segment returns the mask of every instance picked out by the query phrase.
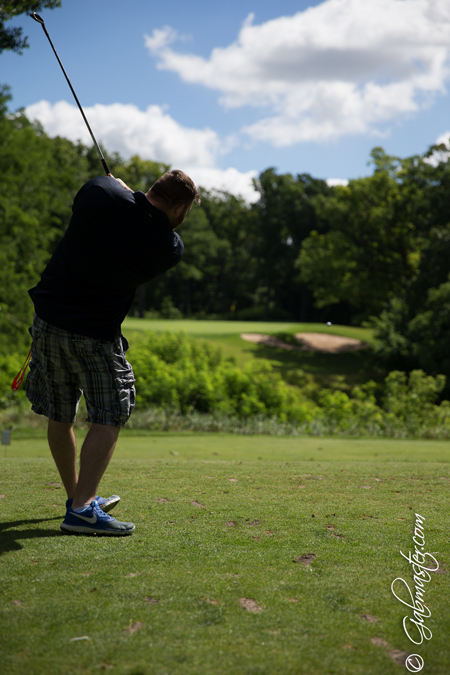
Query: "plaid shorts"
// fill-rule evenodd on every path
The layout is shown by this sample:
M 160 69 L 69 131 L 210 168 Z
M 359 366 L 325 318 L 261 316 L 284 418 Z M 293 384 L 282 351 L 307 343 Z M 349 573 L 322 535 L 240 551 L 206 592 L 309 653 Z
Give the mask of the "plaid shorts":
M 115 342 L 102 341 L 65 331 L 47 323 L 35 315 L 32 326 L 29 330 L 33 340 L 31 350 L 30 370 L 26 382 L 26 393 L 35 413 L 44 415 L 55 421 L 70 423 L 75 421 L 81 395 L 84 393 L 88 413 L 87 422 L 123 427 L 130 416 L 135 404 L 134 371 L 124 355 L 129 346 L 124 336 L 118 336 Z

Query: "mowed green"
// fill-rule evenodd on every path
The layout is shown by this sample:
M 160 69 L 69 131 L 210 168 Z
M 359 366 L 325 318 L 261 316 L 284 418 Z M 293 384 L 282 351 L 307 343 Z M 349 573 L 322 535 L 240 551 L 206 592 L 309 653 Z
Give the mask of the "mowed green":
M 325 323 L 266 322 L 254 321 L 220 321 L 198 320 L 143 319 L 127 317 L 123 324 L 123 331 L 165 331 L 176 332 L 182 330 L 189 334 L 203 337 L 215 335 L 226 335 L 246 333 L 260 333 L 273 335 L 284 332 L 293 334 L 301 332 L 316 332 L 341 335 L 358 339 L 367 342 L 372 341 L 372 331 L 367 328 L 344 326 L 338 324 L 329 326 Z
M 232 461 L 239 460 L 304 461 L 327 461 L 346 460 L 396 462 L 424 461 L 443 462 L 450 462 L 450 441 L 354 438 L 268 436 L 228 434 L 224 433 L 195 433 L 191 432 L 179 433 L 123 430 L 120 435 L 114 455 L 113 462 L 119 459 L 170 459 L 177 455 L 181 459 L 206 461 L 211 460 Z M 27 431 L 13 432 L 11 445 L 1 446 L 3 458 L 49 458 L 49 451 L 45 432 Z M 81 430 L 75 430 L 80 444 L 87 432 Z
M 102 483 L 102 494 L 119 493 L 123 499 L 112 514 L 136 523 L 136 533 L 124 539 L 66 536 L 59 531 L 66 499 L 43 438 L 13 438 L 11 446 L 2 446 L 0 491 L 2 611 L 0 630 L 2 672 L 6 675 L 90 675 L 105 670 L 122 675 L 252 675 L 331 675 L 350 674 L 393 675 L 405 669 L 396 662 L 407 653 L 418 653 L 424 658 L 426 671 L 438 675 L 448 674 L 450 607 L 448 602 L 449 458 L 449 442 L 306 438 L 250 437 L 220 434 L 137 434 L 124 433 Z M 425 603 L 432 613 L 425 621 L 434 637 L 418 647 L 408 640 L 401 625 L 404 616 L 412 613 L 391 594 L 391 583 L 400 576 L 414 592 L 413 571 L 401 554 L 415 549 L 412 540 L 416 512 L 424 518 L 425 546 L 443 565 L 425 586 Z
M 299 372 L 312 377 L 319 386 L 333 386 L 339 379 L 339 387 L 344 380 L 350 387 L 380 377 L 374 370 L 370 355 L 367 351 L 334 354 L 289 350 L 244 340 L 241 335 L 247 333 L 258 333 L 278 336 L 282 339 L 303 332 L 310 332 L 331 334 L 358 339 L 368 344 L 373 341 L 372 331 L 366 328 L 336 325 L 328 326 L 324 323 L 300 323 L 186 320 L 152 320 L 127 317 L 123 325 L 123 330 L 130 342 L 130 359 L 132 363 L 133 342 L 148 331 L 185 332 L 198 340 L 205 341 L 221 349 L 225 358 L 234 358 L 238 365 L 242 366 L 253 360 L 265 359 L 271 363 L 275 370 L 291 383 L 297 381 Z

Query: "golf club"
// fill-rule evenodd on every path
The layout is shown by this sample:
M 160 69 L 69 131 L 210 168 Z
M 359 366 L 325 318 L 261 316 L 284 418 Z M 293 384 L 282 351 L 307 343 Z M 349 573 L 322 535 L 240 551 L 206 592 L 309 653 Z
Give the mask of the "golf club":
M 67 81 L 83 118 L 94 143 L 100 156 L 102 164 L 106 173 L 107 174 L 111 173 L 101 150 L 96 140 L 81 106 L 64 68 L 47 31 L 45 25 L 44 20 L 36 13 L 34 12 L 29 15 L 37 22 L 40 23 L 48 39 L 57 59 Z

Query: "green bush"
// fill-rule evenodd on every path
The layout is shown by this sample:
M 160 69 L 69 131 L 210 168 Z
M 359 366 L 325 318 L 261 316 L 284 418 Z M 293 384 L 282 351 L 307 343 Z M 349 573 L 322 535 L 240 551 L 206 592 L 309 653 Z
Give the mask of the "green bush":
M 323 390 L 319 397 L 319 408 L 314 421 L 316 432 L 319 427 L 327 434 L 344 433 L 351 435 L 362 435 L 396 437 L 435 437 L 446 438 L 450 437 L 450 402 L 444 401 L 438 406 L 436 402 L 445 385 L 445 378 L 442 374 L 435 377 L 426 375 L 423 371 L 417 370 L 408 374 L 395 370 L 387 376 L 384 383 L 381 405 L 377 404 L 375 393 L 377 386 L 373 381 L 353 389 L 350 396 L 340 391 Z
M 220 350 L 205 343 L 201 343 L 183 333 L 149 333 L 130 349 L 130 359 L 136 376 L 137 406 L 141 409 L 151 406 L 168 407 L 183 414 L 194 410 L 203 413 L 217 412 L 242 418 L 258 415 L 278 418 L 281 422 L 293 419 L 305 421 L 312 416 L 313 404 L 299 402 L 292 389 L 287 386 L 267 361 L 252 362 L 241 369 L 232 360 L 224 359 Z
M 336 435 L 404 438 L 450 438 L 450 401 L 437 402 L 445 386 L 444 375 L 430 376 L 419 370 L 408 373 L 397 371 L 390 372 L 381 387 L 372 381 L 352 389 L 350 393 L 338 390 L 324 389 L 314 395 L 315 401 L 305 399 L 309 386 L 299 372 L 298 387 L 288 386 L 267 360 L 253 361 L 240 369 L 232 359 L 225 359 L 220 349 L 181 333 L 149 333 L 133 341 L 130 358 L 136 376 L 137 408 L 129 423 L 129 427 L 165 430 L 225 431 L 239 433 L 259 433 L 281 435 Z M 0 359 L 0 422 L 6 428 L 23 428 L 34 424 L 25 409 L 27 404 L 24 385 L 18 393 L 11 390 L 11 383 L 23 363 L 23 355 L 13 354 Z
M 375 390 L 377 385 L 372 381 L 360 387 L 355 387 L 352 391 L 350 396 L 341 391 L 322 390 L 319 396 L 319 404 L 318 419 L 334 431 L 349 431 L 354 428 L 363 429 L 383 424 L 383 412 L 377 404 L 375 396 Z
M 191 416 L 200 414 L 209 416 L 208 425 L 212 428 L 223 427 L 225 418 L 234 419 L 239 428 L 243 425 L 238 420 L 271 420 L 272 425 L 288 425 L 290 434 L 295 427 L 296 433 L 360 435 L 394 437 L 450 437 L 450 403 L 446 401 L 437 406 L 436 402 L 445 385 L 445 376 L 428 376 L 422 371 L 413 371 L 409 374 L 397 371 L 390 372 L 383 384 L 379 403 L 376 396 L 378 386 L 373 381 L 354 388 L 349 394 L 338 390 L 322 389 L 316 403 L 302 400 L 293 387 L 289 387 L 267 361 L 253 361 L 241 369 L 231 360 L 224 359 L 220 350 L 205 342 L 201 343 L 183 333 L 149 333 L 132 347 L 130 357 L 136 377 L 138 414 L 148 410 L 166 410 L 164 428 L 170 427 L 170 417 L 177 428 L 202 425 L 200 420 Z
M 354 388 L 349 394 L 338 390 L 322 389 L 316 402 L 301 400 L 298 391 L 286 384 L 267 361 L 253 361 L 241 369 L 230 360 L 224 359 L 220 350 L 205 342 L 201 343 L 183 333 L 149 333 L 130 350 L 130 358 L 135 372 L 138 410 L 165 409 L 173 416 L 189 416 L 195 413 L 214 415 L 216 420 L 225 416 L 238 420 L 265 419 L 293 425 L 304 433 L 362 435 L 404 437 L 409 436 L 450 437 L 450 403 L 446 401 L 437 406 L 436 402 L 445 385 L 445 378 L 442 374 L 432 378 L 419 369 L 408 374 L 393 370 L 386 378 L 379 404 L 376 397 L 377 385 L 373 382 Z
M 408 375 L 401 372 L 393 372 L 386 378 L 382 403 L 378 406 L 375 394 L 377 386 L 374 382 L 353 389 L 350 396 L 341 391 L 322 390 L 319 399 L 319 406 L 300 409 L 296 418 L 295 406 L 290 407 L 290 419 L 284 420 L 282 416 L 272 416 L 265 414 L 254 414 L 247 417 L 226 414 L 218 410 L 208 413 L 201 413 L 192 409 L 183 415 L 179 409 L 152 407 L 137 411 L 132 417 L 129 424 L 130 428 L 166 431 L 186 431 L 223 432 L 245 434 L 337 436 L 401 438 L 423 438 L 450 439 L 450 404 L 447 400 L 437 406 L 434 402 L 443 384 L 442 378 L 429 377 L 419 370 Z

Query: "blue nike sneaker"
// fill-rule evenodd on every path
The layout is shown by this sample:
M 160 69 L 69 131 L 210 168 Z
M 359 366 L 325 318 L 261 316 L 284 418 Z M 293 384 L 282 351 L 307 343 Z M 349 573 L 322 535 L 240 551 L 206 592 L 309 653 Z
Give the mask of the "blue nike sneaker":
M 104 513 L 108 513 L 111 510 L 117 505 L 120 500 L 120 497 L 116 495 L 113 495 L 107 498 L 102 498 L 97 495 L 95 498 L 99 506 Z M 66 509 L 71 508 L 73 503 L 73 499 L 68 499 L 66 502 Z
M 70 506 L 67 509 L 65 518 L 59 529 L 66 533 L 77 533 L 91 535 L 126 536 L 134 532 L 135 526 L 132 522 L 122 522 L 117 520 L 110 516 L 100 509 L 98 502 L 95 500 L 81 512 L 74 511 Z

